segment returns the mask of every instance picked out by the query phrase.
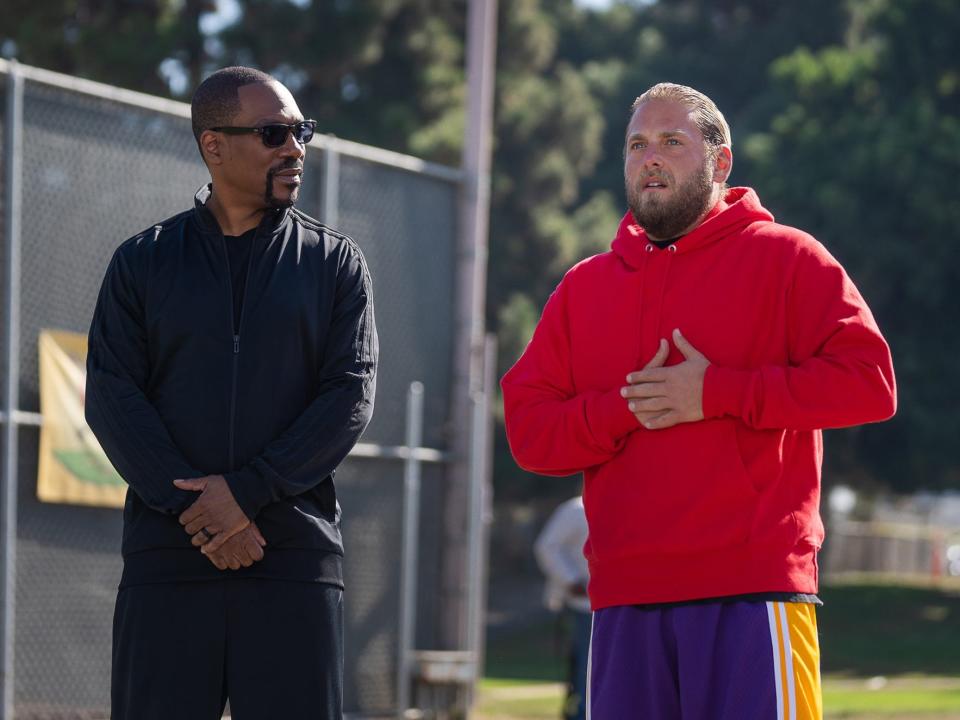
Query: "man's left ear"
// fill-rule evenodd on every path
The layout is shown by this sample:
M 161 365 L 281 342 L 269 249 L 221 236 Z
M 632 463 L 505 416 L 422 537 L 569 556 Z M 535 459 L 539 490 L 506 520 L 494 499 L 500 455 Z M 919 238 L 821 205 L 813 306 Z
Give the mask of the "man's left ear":
M 223 149 L 220 143 L 220 136 L 212 130 L 206 130 L 201 133 L 199 140 L 202 156 L 207 165 L 219 165 L 223 163 Z
M 713 178 L 714 182 L 722 183 L 726 182 L 732 171 L 733 161 L 732 151 L 729 146 L 724 144 L 717 147 L 716 151 Z

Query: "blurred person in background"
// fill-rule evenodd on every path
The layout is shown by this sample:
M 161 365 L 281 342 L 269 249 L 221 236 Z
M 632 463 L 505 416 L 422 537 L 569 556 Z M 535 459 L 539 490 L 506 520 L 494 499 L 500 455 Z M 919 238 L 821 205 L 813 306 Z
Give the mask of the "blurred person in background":
M 113 618 L 112 715 L 113 720 L 212 720 L 220 718 L 228 698 L 235 720 L 342 717 L 342 541 L 333 473 L 366 428 L 372 412 L 378 347 L 368 269 L 356 243 L 295 209 L 314 121 L 305 120 L 289 90 L 270 76 L 250 68 L 230 67 L 212 74 L 197 88 L 192 103 L 193 134 L 213 182 L 197 191 L 193 208 L 149 228 L 120 245 L 106 271 L 89 333 L 86 417 L 113 464 L 128 483 L 122 546 L 124 565 Z
M 584 720 L 586 704 L 586 683 L 591 623 L 591 611 L 587 588 L 589 573 L 583 550 L 587 537 L 588 529 L 581 496 L 577 496 L 562 503 L 551 515 L 535 542 L 534 553 L 538 564 L 546 579 L 544 600 L 547 608 L 556 613 L 562 612 L 568 624 L 567 650 L 567 692 L 563 715 L 568 720 Z
M 594 611 L 588 681 L 588 716 L 596 720 L 726 720 L 822 717 L 816 611 L 819 602 L 817 554 L 824 538 L 819 509 L 823 430 L 883 420 L 895 412 L 896 394 L 890 351 L 862 297 L 840 264 L 810 234 L 775 222 L 752 188 L 726 186 L 733 162 L 730 128 L 712 100 L 692 88 L 663 82 L 647 90 L 634 102 L 624 142 L 624 173 L 628 209 L 608 251 L 573 266 L 550 297 L 528 348 L 502 379 L 507 436 L 515 459 L 525 469 L 547 475 L 585 474 L 583 498 L 588 525 L 589 594 Z

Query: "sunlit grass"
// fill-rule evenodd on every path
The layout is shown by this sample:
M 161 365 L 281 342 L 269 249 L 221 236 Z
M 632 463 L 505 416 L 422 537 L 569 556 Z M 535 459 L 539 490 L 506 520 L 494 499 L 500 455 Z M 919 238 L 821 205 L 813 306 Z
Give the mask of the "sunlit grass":
M 824 683 L 824 707 L 829 718 L 857 717 L 865 713 L 875 716 L 891 716 L 927 714 L 960 716 L 960 678 L 938 678 L 908 677 L 888 680 L 877 678 L 873 681 L 857 681 L 826 679 Z M 876 687 L 885 682 L 884 686 Z
M 870 689 L 865 681 L 825 678 L 824 683 L 824 709 L 826 718 L 852 720 L 911 718 L 933 718 L 960 717 L 960 678 L 899 678 L 889 681 L 886 687 Z M 496 678 L 487 678 L 481 681 L 477 709 L 478 720 L 545 720 L 558 718 L 563 700 L 563 686 L 559 683 L 523 681 Z
M 560 717 L 560 711 L 563 701 L 564 689 L 562 683 L 550 682 L 535 682 L 497 678 L 484 678 L 480 684 L 476 720 L 544 720 L 548 718 L 555 720 Z

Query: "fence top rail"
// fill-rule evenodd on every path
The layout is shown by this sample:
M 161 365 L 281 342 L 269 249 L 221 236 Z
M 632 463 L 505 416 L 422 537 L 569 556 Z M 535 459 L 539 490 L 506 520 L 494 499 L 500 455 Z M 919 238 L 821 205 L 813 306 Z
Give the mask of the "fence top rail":
M 332 135 L 322 134 L 316 134 L 310 144 L 332 152 L 409 171 L 434 177 L 454 183 L 460 183 L 464 178 L 464 173 L 461 169 L 426 161 L 416 157 L 376 147 L 345 140 Z
M 9 75 L 14 71 L 27 80 L 70 91 L 183 118 L 190 118 L 190 104 L 113 86 L 103 83 L 51 71 L 0 58 L 0 74 Z
M 177 101 L 27 65 L 0 58 L 0 75 L 9 75 L 15 72 L 27 80 L 62 89 L 172 116 L 187 119 L 191 117 L 190 104 Z M 324 150 L 456 183 L 463 181 L 464 174 L 461 169 L 430 162 L 408 155 L 341 139 L 331 135 L 317 135 L 310 144 Z

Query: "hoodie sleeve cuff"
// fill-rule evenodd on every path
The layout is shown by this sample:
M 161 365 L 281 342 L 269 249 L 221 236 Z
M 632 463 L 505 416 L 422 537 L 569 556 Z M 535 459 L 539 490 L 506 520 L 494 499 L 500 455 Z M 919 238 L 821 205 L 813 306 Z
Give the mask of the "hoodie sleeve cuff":
M 626 435 L 640 427 L 635 415 L 629 410 L 626 400 L 620 394 L 620 388 L 596 395 L 587 402 L 586 409 L 588 423 L 595 438 L 605 444 L 613 445 Z
M 727 415 L 742 418 L 746 399 L 753 372 L 720 367 L 712 364 L 707 367 L 704 380 L 702 404 L 704 419 L 717 418 Z
M 259 513 L 262 508 L 272 500 L 266 487 L 264 480 L 254 468 L 247 466 L 234 472 L 226 473 L 224 477 L 234 498 L 249 520 L 253 521 Z

